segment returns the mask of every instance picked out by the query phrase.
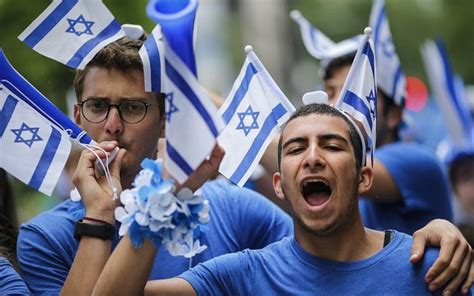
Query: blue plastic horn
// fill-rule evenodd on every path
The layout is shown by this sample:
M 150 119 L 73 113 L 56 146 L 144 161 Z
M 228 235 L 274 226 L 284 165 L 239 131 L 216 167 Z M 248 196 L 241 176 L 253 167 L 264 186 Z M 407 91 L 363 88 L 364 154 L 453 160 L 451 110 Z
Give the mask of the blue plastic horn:
M 196 66 L 194 52 L 194 25 L 198 2 L 197 0 L 150 0 L 146 8 L 147 14 L 150 18 L 161 26 L 162 32 L 169 46 L 181 59 L 195 76 L 197 76 Z

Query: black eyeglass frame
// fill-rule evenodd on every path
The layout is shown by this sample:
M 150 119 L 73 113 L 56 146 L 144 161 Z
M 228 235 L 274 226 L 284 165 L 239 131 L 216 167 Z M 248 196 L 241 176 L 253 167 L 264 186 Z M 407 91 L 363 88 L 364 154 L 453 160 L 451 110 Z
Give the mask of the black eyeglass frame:
M 122 101 L 118 104 L 113 104 L 106 102 L 108 101 L 92 98 L 83 101 L 76 104 L 81 108 L 81 112 L 84 117 L 88 122 L 93 123 L 99 123 L 103 122 L 108 118 L 111 108 L 114 107 L 116 108 L 119 114 L 120 119 L 125 122 L 131 124 L 135 124 L 141 122 L 146 117 L 149 105 L 150 106 L 157 106 L 159 105 L 152 104 L 138 100 L 124 100 Z M 137 102 L 142 103 L 145 107 L 145 111 L 142 118 L 140 120 L 132 122 L 125 120 L 121 111 L 120 106 L 125 103 L 128 102 Z M 84 110 L 83 105 L 89 101 L 98 101 L 102 102 L 106 104 L 108 108 L 106 113 L 104 119 L 103 119 L 99 121 L 93 121 L 88 118 L 84 113 Z

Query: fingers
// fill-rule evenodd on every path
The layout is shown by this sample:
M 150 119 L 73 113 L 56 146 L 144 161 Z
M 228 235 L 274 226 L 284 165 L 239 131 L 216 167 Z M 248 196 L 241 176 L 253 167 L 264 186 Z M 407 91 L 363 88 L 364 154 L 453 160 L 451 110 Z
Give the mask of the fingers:
M 472 248 L 470 250 L 470 257 L 469 270 L 468 275 L 464 282 L 463 282 L 461 290 L 464 295 L 468 295 L 467 294 L 471 288 L 474 282 L 474 256 Z
M 446 269 L 438 278 L 445 277 L 448 279 L 452 277 L 449 281 L 445 287 L 443 291 L 443 295 L 453 295 L 455 291 L 461 290 L 461 284 L 468 274 L 472 262 L 471 261 L 470 251 L 467 246 L 463 250 L 465 251 L 457 251 L 455 255 L 451 264 Z M 440 279 L 439 285 L 436 283 L 437 286 L 444 286 L 445 284 L 444 279 Z M 434 283 L 439 279 L 436 279 L 432 282 Z
M 213 178 L 217 175 L 220 164 L 225 154 L 223 148 L 216 144 L 213 149 L 208 159 L 203 161 L 199 166 L 182 185 L 177 187 L 178 192 L 182 187 L 186 187 L 194 191 L 201 187 L 206 181 Z
M 447 275 L 441 276 L 444 271 L 449 267 L 453 259 L 456 249 L 459 244 L 459 240 L 451 235 L 446 235 L 446 237 L 441 240 L 440 248 L 440 252 L 438 257 L 432 267 L 428 271 L 425 277 L 425 281 L 428 283 L 430 290 L 434 289 L 435 290 L 442 286 L 436 284 L 438 283 L 445 282 L 454 275 L 452 274 L 446 279 Z
M 225 152 L 223 148 L 217 144 L 216 144 L 213 149 L 211 153 L 210 157 L 208 161 L 211 169 L 217 172 L 217 171 L 219 168 L 221 162 L 225 154 Z
M 428 233 L 423 231 L 423 228 L 414 233 L 413 236 L 413 243 L 411 252 L 410 261 L 411 263 L 415 263 L 417 262 L 423 257 L 425 249 L 429 240 Z

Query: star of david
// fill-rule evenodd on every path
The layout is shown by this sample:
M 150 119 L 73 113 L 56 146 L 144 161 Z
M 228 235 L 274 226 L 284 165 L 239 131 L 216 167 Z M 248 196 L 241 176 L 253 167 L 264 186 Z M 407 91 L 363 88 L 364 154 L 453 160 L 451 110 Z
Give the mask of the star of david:
M 179 110 L 173 103 L 174 96 L 172 92 L 165 95 L 166 104 L 165 105 L 166 109 L 165 116 L 167 121 L 170 122 L 172 113 L 178 112 Z
M 237 113 L 240 121 L 236 129 L 238 130 L 241 129 L 245 134 L 246 137 L 252 129 L 259 129 L 258 122 L 257 124 L 257 119 L 259 115 L 260 112 L 255 112 L 253 111 L 251 106 L 249 105 L 245 112 L 239 112 Z M 246 124 L 246 117 L 250 117 L 251 122 L 248 124 Z
M 390 37 L 386 39 L 381 43 L 382 50 L 385 56 L 390 58 L 391 57 L 395 54 L 395 49 L 391 37 Z
M 376 97 L 373 90 L 370 90 L 369 96 L 366 97 L 369 103 L 370 107 L 370 113 L 372 114 L 372 118 L 375 119 L 376 117 L 376 107 L 377 109 L 376 102 Z
M 38 135 L 39 128 L 37 127 L 30 128 L 26 123 L 22 123 L 21 127 L 18 129 L 11 129 L 12 132 L 16 135 L 15 142 L 16 143 L 24 143 L 28 146 L 31 147 L 33 143 L 33 142 L 40 141 L 44 140 L 40 137 Z M 23 137 L 23 132 L 28 132 L 30 133 L 30 137 L 28 140 L 25 135 L 25 137 Z
M 91 28 L 95 22 L 85 20 L 85 19 L 82 14 L 76 19 L 71 19 L 67 18 L 68 24 L 69 22 L 69 28 L 65 32 L 77 34 L 75 35 L 80 36 L 83 34 L 95 35 L 92 33 Z M 77 24 L 77 29 L 76 27 Z

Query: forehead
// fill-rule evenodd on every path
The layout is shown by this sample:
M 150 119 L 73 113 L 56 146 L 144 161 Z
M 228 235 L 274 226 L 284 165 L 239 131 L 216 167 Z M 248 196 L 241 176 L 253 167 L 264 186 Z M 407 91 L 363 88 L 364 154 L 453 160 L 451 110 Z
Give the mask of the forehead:
M 139 70 L 132 70 L 125 72 L 113 68 L 109 69 L 100 67 L 92 67 L 87 71 L 84 81 L 83 97 L 90 97 L 90 96 L 111 98 L 109 99 L 126 97 L 131 98 L 136 97 L 147 98 L 152 96 L 151 93 L 145 93 L 143 75 Z
M 327 134 L 336 134 L 346 139 L 347 143 L 351 143 L 349 133 L 349 126 L 343 118 L 329 115 L 317 114 L 308 114 L 310 115 L 301 116 L 290 121 L 287 125 L 282 134 L 283 145 L 290 138 L 301 137 L 306 138 L 315 137 Z

